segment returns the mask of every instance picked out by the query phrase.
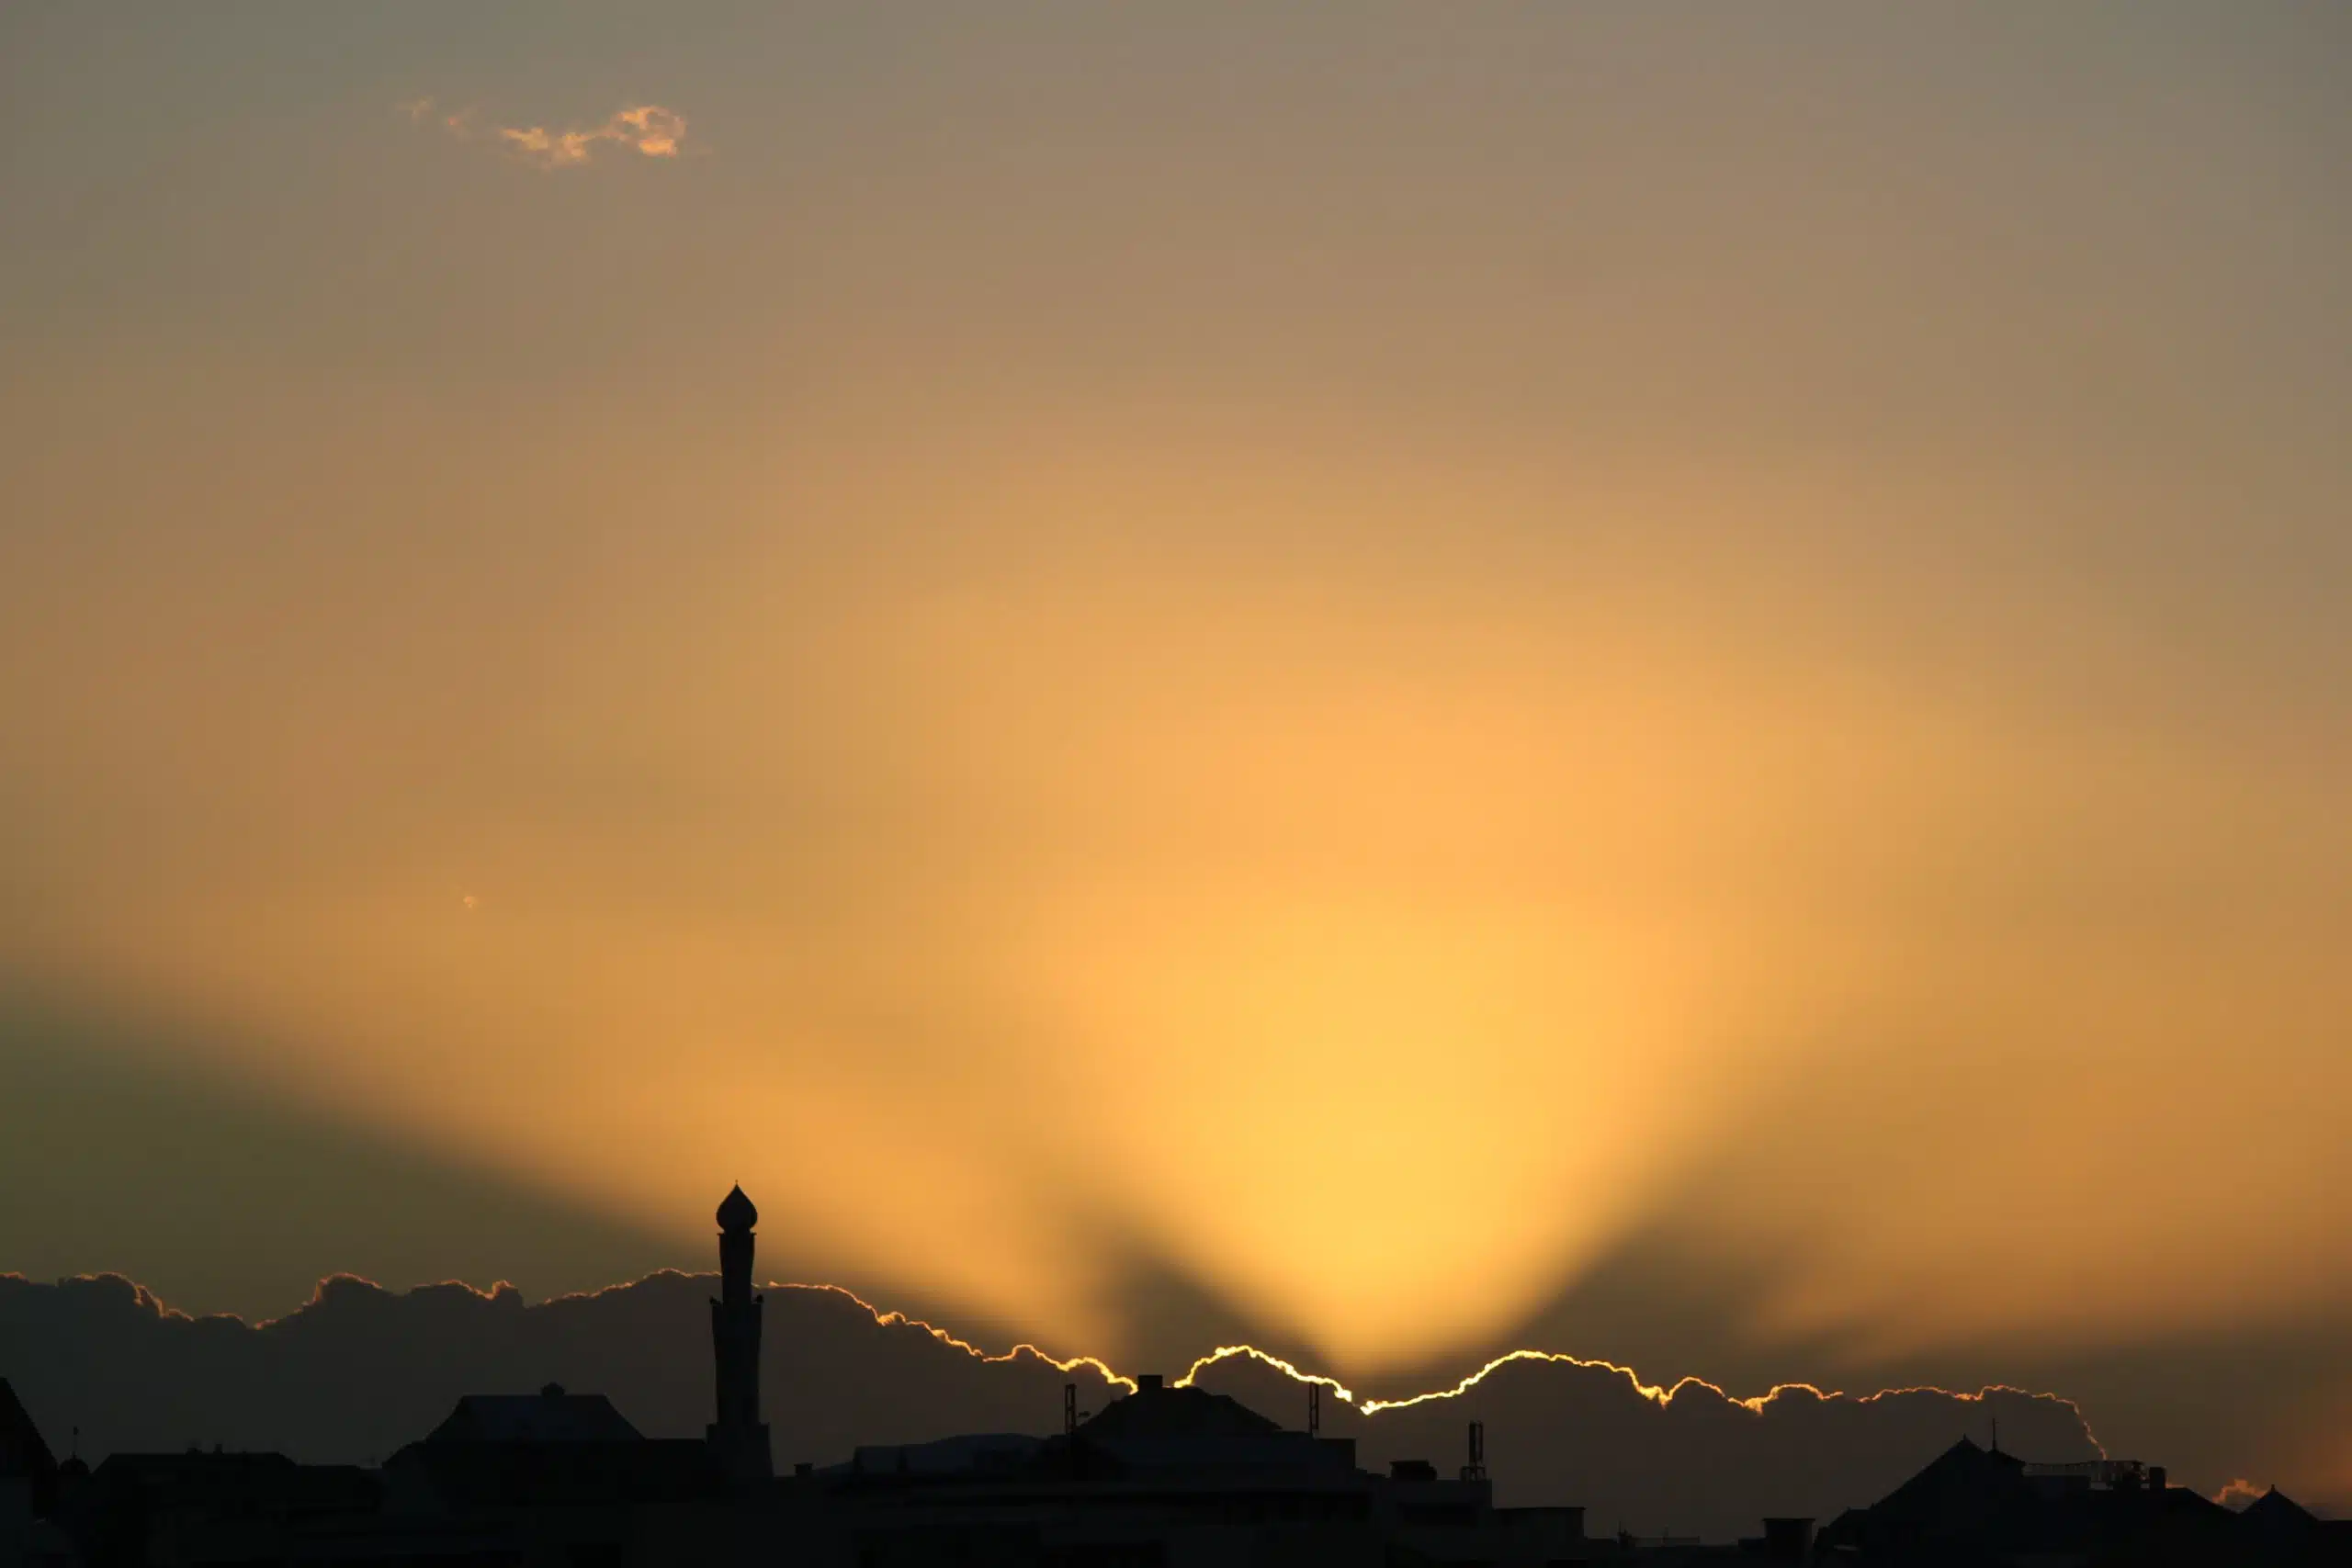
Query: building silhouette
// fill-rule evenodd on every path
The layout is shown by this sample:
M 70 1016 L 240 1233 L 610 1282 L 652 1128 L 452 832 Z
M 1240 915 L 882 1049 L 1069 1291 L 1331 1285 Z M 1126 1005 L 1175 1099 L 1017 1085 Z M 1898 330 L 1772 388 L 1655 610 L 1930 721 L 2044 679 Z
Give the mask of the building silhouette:
M 722 1294 L 710 1304 L 716 1383 L 716 1418 L 707 1429 L 707 1441 L 723 1472 L 733 1482 L 748 1485 L 770 1479 L 774 1472 L 768 1427 L 760 1420 L 758 1378 L 763 1300 L 752 1288 L 758 1209 L 737 1184 L 718 1207 Z
M 1394 1568 L 1420 1564 L 1551 1565 L 1614 1561 L 1653 1568 L 1714 1559 L 2028 1568 L 2352 1563 L 2352 1526 L 2319 1519 L 2276 1491 L 2235 1514 L 2131 1461 L 2039 1465 L 1962 1438 L 1876 1504 L 1849 1510 L 1816 1532 L 1811 1517 L 1767 1517 L 1758 1536 L 1718 1546 L 1682 1538 L 1586 1537 L 1581 1508 L 1497 1506 L 1481 1423 L 1469 1424 L 1464 1463 L 1450 1476 L 1429 1460 L 1396 1460 L 1383 1472 L 1360 1468 L 1353 1439 L 1288 1428 L 1230 1397 L 1144 1375 L 1131 1393 L 1082 1419 L 1068 1386 L 1059 1433 L 986 1433 L 857 1448 L 842 1461 L 775 1477 L 758 1394 L 762 1298 L 752 1290 L 756 1208 L 739 1186 L 718 1206 L 721 1292 L 711 1303 L 714 1413 L 700 1439 L 647 1438 L 606 1397 L 548 1384 L 536 1393 L 468 1394 L 433 1428 L 376 1467 L 301 1464 L 278 1452 L 113 1453 L 93 1471 L 74 1457 L 62 1463 L 0 1380 L 0 1568 L 256 1568 L 262 1564 L 429 1564 L 474 1568 L 684 1568 L 693 1563 L 891 1568 L 943 1563 L 1123 1568 L 1241 1563 Z
M 1877 1504 L 1846 1512 L 1819 1533 L 1817 1551 L 1832 1560 L 1877 1562 L 2352 1563 L 2352 1525 L 2321 1521 L 2274 1489 L 2256 1504 L 2234 1512 L 2187 1487 L 2171 1486 L 2164 1467 L 2111 1460 L 2039 1465 L 1962 1438 Z

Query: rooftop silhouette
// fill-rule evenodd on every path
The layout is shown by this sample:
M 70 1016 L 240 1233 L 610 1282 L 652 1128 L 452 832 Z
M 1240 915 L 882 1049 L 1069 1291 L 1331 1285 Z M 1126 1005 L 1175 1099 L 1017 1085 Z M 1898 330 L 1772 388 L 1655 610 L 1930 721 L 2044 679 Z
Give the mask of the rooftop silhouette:
M 1509 1356 L 1429 1396 L 1370 1399 L 1258 1351 L 1206 1355 L 1176 1381 L 1022 1350 L 999 1357 L 825 1287 L 752 1287 L 757 1208 L 739 1186 L 723 1200 L 701 1438 L 646 1436 L 691 1427 L 689 1276 L 538 1304 L 451 1286 L 394 1295 L 358 1280 L 330 1281 L 304 1312 L 263 1327 L 175 1316 L 124 1280 L 0 1281 L 0 1344 L 43 1347 L 22 1369 L 41 1406 L 72 1410 L 105 1434 L 97 1467 L 61 1467 L 13 1388 L 0 1382 L 0 1473 L 14 1483 L 16 1536 L 59 1563 L 224 1562 L 246 1554 L 532 1561 L 560 1539 L 620 1562 L 765 1560 L 781 1551 L 857 1562 L 1038 1561 L 1085 1540 L 1150 1553 L 1276 1545 L 1333 1561 L 1566 1561 L 1688 1553 L 1736 1539 L 1767 1556 L 1991 1562 L 2040 1553 L 2157 1552 L 2168 1561 L 2318 1562 L 2344 1547 L 2345 1532 L 2274 1491 L 2237 1514 L 2168 1483 L 2164 1470 L 2102 1456 L 2073 1406 L 2045 1395 L 1912 1390 L 1855 1399 L 1799 1386 L 1741 1401 L 1695 1379 L 1660 1388 L 1611 1364 L 1549 1356 Z M 526 1363 L 557 1375 L 524 1392 L 446 1391 L 452 1376 L 509 1382 Z M 168 1445 L 140 1434 L 235 1422 L 239 1441 Z M 1994 1412 L 2032 1461 L 1967 1435 Z M 1582 1519 L 1596 1500 L 1628 1529 L 1588 1539 Z M 793 1461 L 778 1475 L 766 1410 L 779 1414 Z M 772 1303 L 782 1337 L 763 1346 Z

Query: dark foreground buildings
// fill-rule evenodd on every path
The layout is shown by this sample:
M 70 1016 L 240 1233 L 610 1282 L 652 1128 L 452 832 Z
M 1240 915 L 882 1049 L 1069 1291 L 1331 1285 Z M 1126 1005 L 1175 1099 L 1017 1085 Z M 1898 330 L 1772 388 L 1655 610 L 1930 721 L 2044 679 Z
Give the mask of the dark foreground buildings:
M 1352 1441 L 1290 1430 L 1223 1396 L 1145 1377 L 1135 1393 L 1080 1423 L 1073 1398 L 1057 1437 L 981 1436 L 857 1451 L 846 1463 L 776 1478 L 757 1396 L 762 1301 L 752 1289 L 755 1209 L 738 1188 L 720 1207 L 721 1296 L 711 1303 L 717 1415 L 702 1439 L 648 1439 L 600 1394 L 469 1395 L 437 1427 L 375 1469 L 300 1464 L 271 1453 L 114 1454 L 93 1471 L 73 1459 L 61 1465 L 0 1381 L 0 1568 L 225 1568 L 262 1564 L 481 1565 L 492 1568 L 661 1568 L 703 1563 L 854 1568 L 940 1564 L 1180 1568 L 1194 1564 L 1555 1564 L 1614 1560 L 1659 1567 L 1704 1559 L 2083 1568 L 2109 1564 L 2352 1564 L 2352 1526 L 2319 1521 L 2277 1493 L 2234 1514 L 2135 1463 L 2037 1466 L 1962 1440 L 1881 1502 L 1815 1529 L 1810 1518 L 1767 1519 L 1760 1536 L 1732 1548 L 1584 1537 L 1581 1508 L 1497 1508 L 1473 1433 L 1472 1463 L 1450 1478 L 1424 1461 L 1400 1461 L 1383 1475 L 1358 1468 Z

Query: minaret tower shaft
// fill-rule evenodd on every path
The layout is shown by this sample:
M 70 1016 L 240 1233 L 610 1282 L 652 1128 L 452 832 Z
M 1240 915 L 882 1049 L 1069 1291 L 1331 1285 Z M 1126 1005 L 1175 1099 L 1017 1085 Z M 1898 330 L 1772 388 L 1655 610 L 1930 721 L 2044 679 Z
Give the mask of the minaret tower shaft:
M 753 1483 L 774 1476 L 769 1432 L 759 1413 L 758 1371 L 763 1297 L 754 1294 L 752 1284 L 757 1209 L 737 1185 L 718 1208 L 722 1295 L 710 1303 L 716 1379 L 716 1419 L 707 1429 L 707 1440 L 723 1472 L 733 1481 Z

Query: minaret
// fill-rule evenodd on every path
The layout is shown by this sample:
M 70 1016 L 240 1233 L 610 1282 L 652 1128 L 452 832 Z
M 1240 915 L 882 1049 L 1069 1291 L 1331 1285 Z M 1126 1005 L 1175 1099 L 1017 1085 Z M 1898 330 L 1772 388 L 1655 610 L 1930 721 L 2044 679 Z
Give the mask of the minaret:
M 717 1400 L 715 1422 L 707 1427 L 707 1440 L 724 1473 L 738 1483 L 761 1482 L 774 1476 L 769 1434 L 759 1415 L 758 1369 L 762 1298 L 752 1293 L 752 1276 L 757 1209 L 737 1185 L 718 1208 L 722 1296 L 711 1302 Z

